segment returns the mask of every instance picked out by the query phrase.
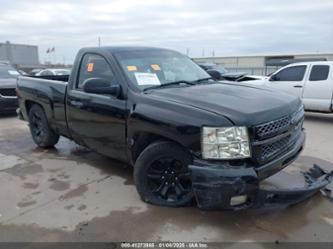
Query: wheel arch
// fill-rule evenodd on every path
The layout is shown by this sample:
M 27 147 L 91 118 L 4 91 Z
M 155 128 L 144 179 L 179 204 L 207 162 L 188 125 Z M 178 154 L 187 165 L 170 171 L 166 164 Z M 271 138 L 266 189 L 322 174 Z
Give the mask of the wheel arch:
M 182 147 L 190 153 L 189 149 L 177 141 L 167 137 L 163 136 L 162 135 L 148 132 L 139 132 L 135 134 L 131 140 L 131 144 L 133 144 L 131 147 L 131 161 L 133 166 L 139 156 L 147 147 L 153 143 L 161 141 L 162 142 L 171 142 L 176 144 Z
M 38 105 L 39 106 L 43 109 L 48 120 L 50 123 L 50 121 L 52 118 L 52 110 L 50 106 L 44 105 L 42 103 L 32 100 L 27 100 L 24 102 L 24 106 L 26 110 L 27 116 L 28 117 L 32 106 L 34 105 Z
M 42 105 L 34 101 L 30 100 L 26 100 L 25 102 L 25 106 L 27 114 L 28 116 L 32 106 L 34 105 L 38 105 L 42 108 L 44 109 Z

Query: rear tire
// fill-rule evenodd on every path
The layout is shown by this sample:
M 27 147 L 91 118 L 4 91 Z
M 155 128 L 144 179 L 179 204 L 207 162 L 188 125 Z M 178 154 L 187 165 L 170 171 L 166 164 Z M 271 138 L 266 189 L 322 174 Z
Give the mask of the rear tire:
M 41 106 L 35 104 L 31 108 L 29 112 L 29 122 L 30 130 L 32 137 L 34 141 L 39 147 L 43 148 L 47 148 L 52 147 L 57 143 L 59 139 L 59 135 L 55 133 L 51 127 L 49 126 L 47 118 L 43 109 Z
M 140 154 L 135 164 L 134 171 L 134 178 L 137 190 L 142 200 L 149 203 L 157 205 L 175 207 L 183 206 L 191 202 L 193 195 L 191 177 L 188 167 L 192 162 L 192 156 L 181 146 L 172 142 L 159 141 L 150 145 Z

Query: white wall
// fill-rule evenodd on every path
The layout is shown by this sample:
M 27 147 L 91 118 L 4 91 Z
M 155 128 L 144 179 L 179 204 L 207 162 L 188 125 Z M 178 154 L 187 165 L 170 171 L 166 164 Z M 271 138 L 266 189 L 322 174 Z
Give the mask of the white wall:
M 272 55 L 266 54 L 268 55 L 258 56 L 239 56 L 217 57 L 212 57 L 196 58 L 192 58 L 197 62 L 213 62 L 217 64 L 220 64 L 227 68 L 240 68 L 255 67 L 253 68 L 265 67 L 265 59 L 266 57 L 283 56 L 292 56 L 292 54 L 290 55 Z M 332 60 L 333 62 L 333 53 L 329 54 L 307 54 L 295 55 L 295 59 L 308 58 L 327 58 L 327 60 Z

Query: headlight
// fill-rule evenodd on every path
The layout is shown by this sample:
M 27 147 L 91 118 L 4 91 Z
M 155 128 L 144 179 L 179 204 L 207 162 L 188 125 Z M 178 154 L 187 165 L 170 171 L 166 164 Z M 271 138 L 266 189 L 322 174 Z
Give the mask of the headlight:
M 248 132 L 246 127 L 223 127 L 219 128 L 211 127 L 203 127 L 202 132 L 202 157 L 205 159 L 239 159 L 251 157 L 249 142 Z

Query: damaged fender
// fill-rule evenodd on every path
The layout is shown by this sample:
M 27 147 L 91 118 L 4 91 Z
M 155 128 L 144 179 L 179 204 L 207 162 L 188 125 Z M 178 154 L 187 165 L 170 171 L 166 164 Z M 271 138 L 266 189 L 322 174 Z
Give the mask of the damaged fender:
M 206 209 L 231 209 L 236 210 L 248 208 L 265 208 L 284 207 L 298 203 L 310 197 L 330 183 L 332 182 L 333 172 L 327 172 L 317 165 L 315 165 L 310 169 L 303 173 L 305 180 L 306 186 L 301 188 L 274 190 L 260 189 L 260 181 L 254 168 L 226 169 L 190 165 L 189 167 L 191 171 L 193 191 L 199 208 Z

